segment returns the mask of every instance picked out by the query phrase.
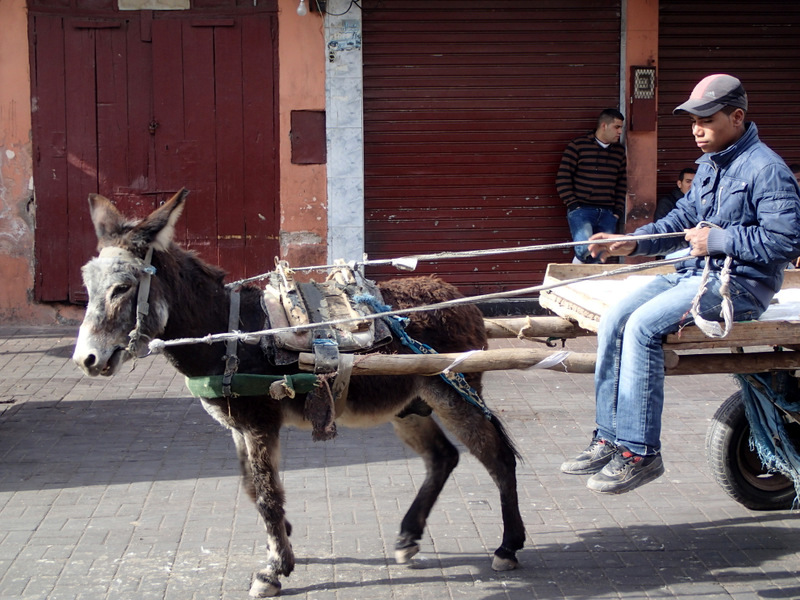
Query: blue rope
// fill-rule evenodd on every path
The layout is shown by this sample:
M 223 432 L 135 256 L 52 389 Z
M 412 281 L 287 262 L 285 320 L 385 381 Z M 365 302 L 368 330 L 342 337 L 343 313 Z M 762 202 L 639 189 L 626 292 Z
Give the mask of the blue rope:
M 485 403 L 478 392 L 469 384 L 463 374 L 447 372 L 438 374 L 444 381 L 459 393 L 464 400 L 482 410 L 485 417 L 490 420 L 493 415 L 490 409 Z M 408 317 L 390 315 L 383 318 L 392 332 L 402 343 L 417 354 L 439 354 L 436 350 L 425 344 L 410 337 L 404 329 L 408 321 Z M 371 307 L 375 313 L 390 312 L 392 307 L 380 303 L 374 296 L 367 294 L 360 294 L 353 297 L 353 301 L 359 304 L 365 304 Z

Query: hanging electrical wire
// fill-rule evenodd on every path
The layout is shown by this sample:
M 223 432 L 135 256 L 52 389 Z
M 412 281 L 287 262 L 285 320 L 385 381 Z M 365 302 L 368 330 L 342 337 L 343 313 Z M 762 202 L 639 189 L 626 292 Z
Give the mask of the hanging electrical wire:
M 320 13 L 324 13 L 330 16 L 342 16 L 348 13 L 352 8 L 354 6 L 358 7 L 361 10 L 363 10 L 361 5 L 358 0 L 351 0 L 346 10 L 340 13 L 333 13 L 327 10 L 327 7 L 324 11 L 320 5 L 319 0 L 310 0 L 315 3 Z

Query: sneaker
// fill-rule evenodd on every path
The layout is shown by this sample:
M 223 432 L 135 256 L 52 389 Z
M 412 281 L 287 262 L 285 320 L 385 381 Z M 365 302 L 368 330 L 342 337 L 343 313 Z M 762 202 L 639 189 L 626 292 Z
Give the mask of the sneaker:
M 589 446 L 576 457 L 563 463 L 560 468 L 561 472 L 568 474 L 592 474 L 597 473 L 609 462 L 616 451 L 616 447 L 612 442 L 594 437 Z
M 586 484 L 589 489 L 598 493 L 619 494 L 630 491 L 659 477 L 665 472 L 662 459 L 660 454 L 643 456 L 635 454 L 623 446 L 618 446 L 617 451 L 612 459 L 602 470 L 591 477 Z

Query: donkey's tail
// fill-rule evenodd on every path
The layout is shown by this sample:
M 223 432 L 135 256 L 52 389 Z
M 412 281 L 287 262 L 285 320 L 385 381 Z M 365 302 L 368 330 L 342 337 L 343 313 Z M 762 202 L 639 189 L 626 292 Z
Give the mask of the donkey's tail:
M 495 414 L 491 414 L 490 421 L 495 428 L 502 441 L 505 442 L 512 451 L 514 455 L 520 462 L 524 462 L 524 461 L 516 445 L 509 435 L 505 426 L 499 418 Z

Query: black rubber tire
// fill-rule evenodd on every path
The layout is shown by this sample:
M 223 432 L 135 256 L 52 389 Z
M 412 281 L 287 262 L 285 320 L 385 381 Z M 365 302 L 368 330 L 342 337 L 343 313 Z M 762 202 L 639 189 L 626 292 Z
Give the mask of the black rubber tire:
M 724 401 L 715 414 L 707 432 L 706 441 L 706 450 L 709 467 L 716 481 L 729 496 L 751 510 L 783 510 L 791 508 L 795 499 L 795 490 L 792 481 L 782 474 L 767 472 L 762 466 L 756 451 L 750 449 L 749 441 L 750 429 L 740 392 L 736 392 Z

